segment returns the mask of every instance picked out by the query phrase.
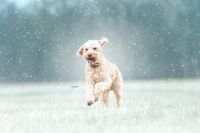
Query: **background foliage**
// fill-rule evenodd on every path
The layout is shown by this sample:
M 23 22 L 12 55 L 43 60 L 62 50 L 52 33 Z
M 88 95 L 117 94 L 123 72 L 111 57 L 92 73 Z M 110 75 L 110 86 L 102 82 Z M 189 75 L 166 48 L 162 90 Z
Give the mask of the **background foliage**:
M 84 78 L 84 63 L 79 60 L 75 57 L 76 50 L 88 39 L 99 39 L 103 36 L 109 37 L 110 44 L 104 47 L 104 52 L 109 59 L 118 64 L 125 78 L 129 80 L 136 79 L 141 79 L 198 78 L 200 77 L 200 0 L 108 0 L 53 0 L 33 0 L 23 5 L 17 2 L 9 0 L 0 0 L 0 82 L 19 81 L 52 81 L 79 80 Z

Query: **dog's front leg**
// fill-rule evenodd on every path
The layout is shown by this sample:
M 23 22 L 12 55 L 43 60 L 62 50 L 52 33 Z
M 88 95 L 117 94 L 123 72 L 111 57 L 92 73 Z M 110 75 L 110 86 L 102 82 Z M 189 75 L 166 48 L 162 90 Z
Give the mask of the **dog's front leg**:
M 105 82 L 100 82 L 95 84 L 95 92 L 94 90 L 95 94 L 94 92 L 95 95 L 100 95 L 100 93 L 102 93 L 107 90 L 111 87 L 111 82 L 107 81 Z
M 87 87 L 86 90 L 86 97 L 87 105 L 89 106 L 93 104 L 95 100 L 94 93 L 93 94 L 94 90 L 94 86 L 89 84 L 85 87 Z
M 95 97 L 94 93 L 95 87 L 94 89 L 94 85 L 90 84 L 87 85 L 86 93 L 86 97 L 87 105 L 90 106 L 91 105 L 98 100 L 98 97 Z
M 102 95 L 102 99 L 105 105 L 108 107 L 108 101 L 109 97 L 108 99 L 109 91 L 110 86 L 111 88 L 111 82 L 100 82 L 96 84 L 95 85 L 95 94 L 94 92 L 95 96 L 96 97 L 100 97 L 100 95 Z

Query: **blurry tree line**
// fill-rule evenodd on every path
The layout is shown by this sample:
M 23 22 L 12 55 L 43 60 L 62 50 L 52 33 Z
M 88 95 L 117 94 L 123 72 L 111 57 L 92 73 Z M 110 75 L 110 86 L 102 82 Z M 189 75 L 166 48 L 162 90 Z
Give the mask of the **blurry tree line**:
M 89 39 L 98 39 L 104 36 L 109 37 L 111 45 L 106 46 L 105 52 L 110 59 L 118 65 L 122 71 L 124 78 L 129 80 L 133 79 L 188 78 L 200 78 L 200 0 L 133 0 L 83 0 L 47 0 L 33 1 L 22 7 L 18 7 L 16 3 L 0 0 L 1 4 L 0 9 L 0 82 L 11 81 L 52 81 L 79 80 L 84 78 L 84 63 L 75 58 L 75 53 L 79 46 Z

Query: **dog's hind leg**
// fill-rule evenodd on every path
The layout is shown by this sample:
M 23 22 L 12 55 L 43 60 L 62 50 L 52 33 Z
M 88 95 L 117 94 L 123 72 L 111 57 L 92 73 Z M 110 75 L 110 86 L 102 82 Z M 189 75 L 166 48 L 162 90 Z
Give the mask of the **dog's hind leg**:
M 102 99 L 104 104 L 105 104 L 106 107 L 110 106 L 109 105 L 109 90 L 105 90 L 107 91 L 104 91 L 102 95 L 103 99 Z
M 122 103 L 121 96 L 122 98 L 122 80 L 120 72 L 119 74 L 115 81 L 113 82 L 112 87 L 113 92 L 114 92 L 117 105 L 118 108 L 121 107 Z
M 114 92 L 117 105 L 117 107 L 121 107 L 121 103 L 122 105 L 121 100 L 121 94 L 122 96 L 120 88 L 116 88 L 116 86 L 114 90 L 113 89 Z

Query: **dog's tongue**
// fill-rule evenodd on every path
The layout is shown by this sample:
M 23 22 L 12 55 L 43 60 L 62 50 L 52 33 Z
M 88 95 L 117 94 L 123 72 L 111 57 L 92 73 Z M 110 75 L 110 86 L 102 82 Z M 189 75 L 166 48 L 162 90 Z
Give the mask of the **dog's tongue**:
M 92 64 L 93 62 L 93 60 L 88 60 L 89 64 Z

